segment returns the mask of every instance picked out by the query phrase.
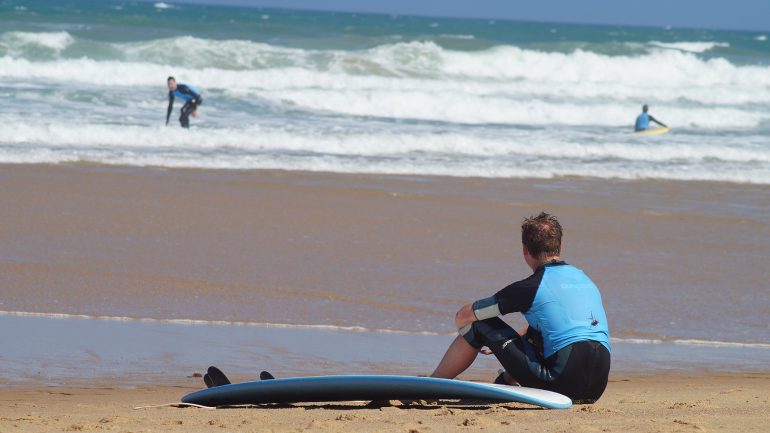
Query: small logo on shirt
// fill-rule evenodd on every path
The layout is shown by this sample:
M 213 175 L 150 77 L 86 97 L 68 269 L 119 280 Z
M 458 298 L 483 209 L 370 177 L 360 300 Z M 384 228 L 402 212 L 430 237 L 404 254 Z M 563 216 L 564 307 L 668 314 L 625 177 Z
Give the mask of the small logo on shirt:
M 591 317 L 590 318 L 591 322 L 591 326 L 593 327 L 598 325 L 599 323 L 599 322 L 593 315 L 593 313 L 591 313 Z

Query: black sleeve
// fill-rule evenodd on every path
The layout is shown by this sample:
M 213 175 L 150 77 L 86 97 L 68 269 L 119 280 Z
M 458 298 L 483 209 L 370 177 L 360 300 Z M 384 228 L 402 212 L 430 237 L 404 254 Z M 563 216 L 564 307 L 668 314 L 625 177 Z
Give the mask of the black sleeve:
M 166 124 L 168 124 L 169 120 L 173 107 L 174 100 L 174 96 L 172 92 L 169 92 L 169 102 L 167 112 Z
M 183 84 L 179 84 L 177 87 L 178 90 L 183 93 L 192 96 L 196 102 L 199 98 L 200 100 L 200 95 L 194 92 L 187 86 Z
M 531 307 L 544 274 L 544 268 L 540 267 L 537 271 L 528 278 L 512 283 L 495 294 L 494 296 L 496 300 L 501 314 L 506 314 L 514 312 L 527 312 Z
M 656 119 L 652 116 L 650 114 L 649 119 L 652 121 L 664 127 L 668 127 L 666 125 Z

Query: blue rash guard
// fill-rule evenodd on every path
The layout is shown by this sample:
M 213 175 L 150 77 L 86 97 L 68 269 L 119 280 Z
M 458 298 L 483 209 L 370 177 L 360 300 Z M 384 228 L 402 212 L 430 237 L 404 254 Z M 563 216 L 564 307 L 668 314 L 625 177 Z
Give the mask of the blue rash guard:
M 530 277 L 507 286 L 491 297 L 477 301 L 473 304 L 474 313 L 479 320 L 515 312 L 522 312 L 530 327 L 541 333 L 543 340 L 543 351 L 546 358 L 568 345 L 582 341 L 595 341 L 610 350 L 608 323 L 598 288 L 583 271 L 562 261 L 556 261 L 543 264 Z
M 197 98 L 200 94 L 197 89 L 192 86 L 180 83 L 179 83 L 176 90 L 170 93 L 169 97 L 173 100 L 173 97 L 178 97 L 187 101 L 193 100 Z
M 640 131 L 647 130 L 649 127 L 649 118 L 650 116 L 646 113 L 642 113 L 636 118 L 635 127 L 635 131 Z

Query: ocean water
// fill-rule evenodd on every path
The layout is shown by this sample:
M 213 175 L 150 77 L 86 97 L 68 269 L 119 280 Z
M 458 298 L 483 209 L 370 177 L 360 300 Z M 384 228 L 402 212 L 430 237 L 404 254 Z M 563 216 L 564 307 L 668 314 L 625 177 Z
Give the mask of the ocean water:
M 89 163 L 218 168 L 268 168 L 352 172 L 497 177 L 538 177 L 581 176 L 630 179 L 708 180 L 770 184 L 770 42 L 764 33 L 680 29 L 557 24 L 315 12 L 143 2 L 67 0 L 61 2 L 0 0 L 0 163 L 54 163 L 80 161 Z M 165 81 L 168 74 L 203 91 L 204 104 L 190 132 L 180 129 L 176 120 L 181 103 L 177 103 L 170 127 L 164 127 L 167 99 Z M 653 115 L 674 128 L 668 135 L 641 138 L 630 133 L 634 119 L 645 102 Z

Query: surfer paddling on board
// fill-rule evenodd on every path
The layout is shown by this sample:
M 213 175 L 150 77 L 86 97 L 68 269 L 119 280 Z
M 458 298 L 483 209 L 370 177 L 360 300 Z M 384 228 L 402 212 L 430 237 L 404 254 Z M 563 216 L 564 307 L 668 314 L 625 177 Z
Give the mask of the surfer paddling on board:
M 635 132 L 643 131 L 649 129 L 649 122 L 651 121 L 656 123 L 662 127 L 666 128 L 667 126 L 653 117 L 652 115 L 648 114 L 648 105 L 644 104 L 642 108 L 642 113 L 636 118 L 635 125 Z
M 169 92 L 169 102 L 167 112 L 166 125 L 168 125 L 170 116 L 172 111 L 175 97 L 178 97 L 186 101 L 181 109 L 181 114 L 179 119 L 180 123 L 183 128 L 189 128 L 189 116 L 197 117 L 197 107 L 203 102 L 200 94 L 196 89 L 189 85 L 177 83 L 174 77 L 170 76 L 167 81 Z
M 608 325 L 599 290 L 583 271 L 560 260 L 562 229 L 556 217 L 543 212 L 537 216 L 524 219 L 521 228 L 523 258 L 534 273 L 525 279 L 511 284 L 491 296 L 465 305 L 456 313 L 455 322 L 460 334 L 451 344 L 431 377 L 453 379 L 469 367 L 479 353 L 494 354 L 506 370 L 496 378 L 495 383 L 538 388 L 558 392 L 580 402 L 594 402 L 601 396 L 607 384 L 610 367 L 610 349 Z M 498 316 L 521 311 L 529 326 L 519 334 Z

